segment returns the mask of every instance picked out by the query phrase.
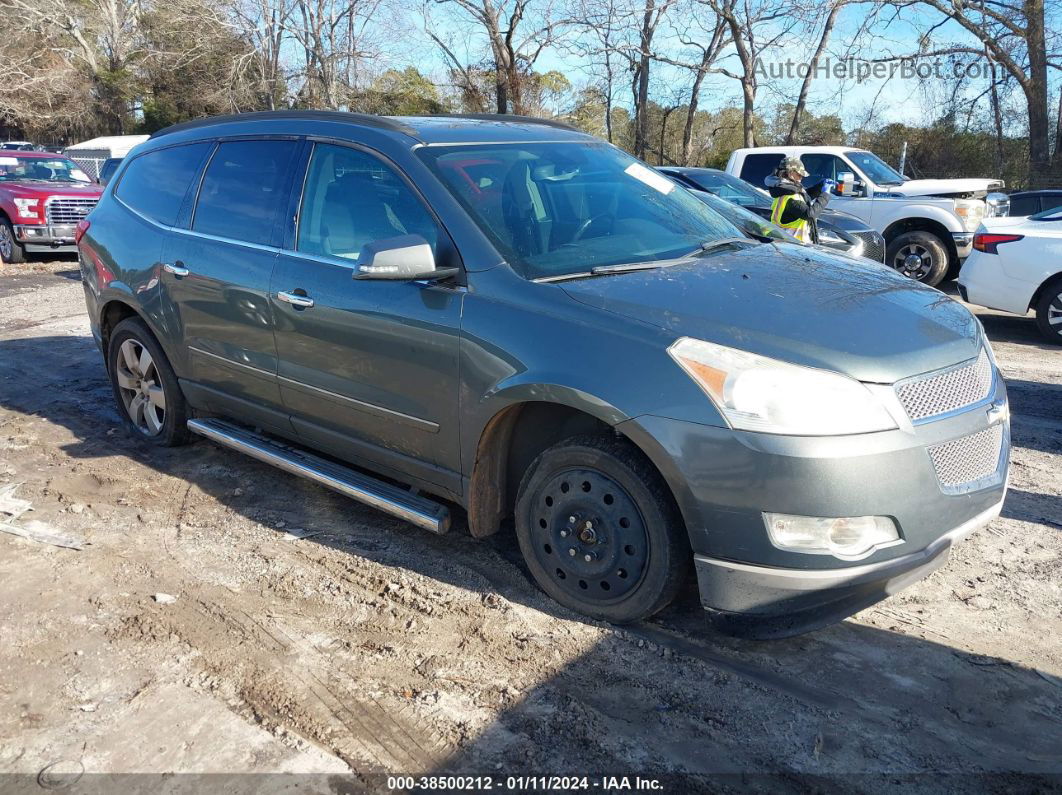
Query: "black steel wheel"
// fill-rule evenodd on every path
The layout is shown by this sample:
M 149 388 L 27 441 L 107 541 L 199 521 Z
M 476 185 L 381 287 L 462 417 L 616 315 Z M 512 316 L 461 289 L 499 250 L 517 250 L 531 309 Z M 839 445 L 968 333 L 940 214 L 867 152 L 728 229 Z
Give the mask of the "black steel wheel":
M 544 591 L 563 605 L 593 617 L 620 623 L 643 619 L 662 609 L 674 598 L 687 572 L 690 557 L 683 524 L 665 483 L 639 452 L 624 441 L 597 437 L 572 438 L 545 451 L 530 467 L 522 482 L 517 503 L 517 532 L 523 555 L 533 576 Z

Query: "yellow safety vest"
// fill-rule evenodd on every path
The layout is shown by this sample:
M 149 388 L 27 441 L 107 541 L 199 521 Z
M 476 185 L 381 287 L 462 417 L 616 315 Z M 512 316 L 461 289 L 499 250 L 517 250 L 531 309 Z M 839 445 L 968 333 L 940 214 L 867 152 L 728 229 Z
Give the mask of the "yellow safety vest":
M 787 230 L 801 241 L 807 243 L 812 243 L 810 225 L 806 219 L 799 219 L 786 223 L 781 222 L 787 204 L 794 194 L 786 194 L 773 200 L 772 205 L 771 221 L 777 225 Z

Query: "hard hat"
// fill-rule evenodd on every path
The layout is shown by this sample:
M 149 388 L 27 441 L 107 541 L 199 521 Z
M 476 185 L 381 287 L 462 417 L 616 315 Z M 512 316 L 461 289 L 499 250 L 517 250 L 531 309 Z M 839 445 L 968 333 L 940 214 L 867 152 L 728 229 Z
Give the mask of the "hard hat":
M 806 169 L 799 156 L 791 155 L 783 158 L 779 166 L 779 172 L 797 172 L 801 177 L 808 176 L 809 173 Z

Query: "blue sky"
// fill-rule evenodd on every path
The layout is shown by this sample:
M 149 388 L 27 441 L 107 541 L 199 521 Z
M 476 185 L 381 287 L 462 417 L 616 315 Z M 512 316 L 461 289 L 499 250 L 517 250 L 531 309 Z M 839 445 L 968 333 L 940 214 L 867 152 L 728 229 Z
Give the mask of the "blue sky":
M 943 82 L 934 78 L 923 80 L 913 76 L 905 78 L 898 75 L 890 79 L 869 78 L 864 81 L 817 78 L 813 84 L 809 106 L 814 113 L 838 113 L 850 128 L 862 120 L 871 106 L 878 108 L 874 118 L 880 123 L 896 122 L 923 123 L 940 108 L 947 90 Z M 847 49 L 869 6 L 854 4 L 841 12 L 831 40 L 829 55 L 837 64 L 847 53 L 869 59 L 909 53 L 915 48 L 918 32 L 908 20 L 916 21 L 932 12 L 906 9 L 903 17 L 875 36 L 867 38 L 860 53 L 849 53 Z M 657 63 L 653 68 L 650 94 L 654 100 L 664 103 L 681 100 L 683 91 L 690 83 L 689 73 L 675 67 Z M 536 71 L 559 70 L 577 87 L 588 81 L 585 65 L 576 57 L 555 48 L 544 51 L 536 66 Z M 702 106 L 709 110 L 742 103 L 738 82 L 721 75 L 708 77 L 702 93 Z M 759 110 L 765 111 L 779 102 L 795 101 L 801 80 L 795 78 L 762 80 L 757 102 Z M 474 29 L 465 30 L 439 17 L 436 21 L 458 46 L 465 45 L 471 53 L 485 53 L 485 48 L 474 41 Z M 958 41 L 977 47 L 982 45 L 957 26 L 949 23 L 936 32 L 933 45 L 938 46 Z M 785 52 L 767 60 L 791 59 L 798 62 L 809 58 L 815 42 L 806 37 L 786 43 Z M 439 75 L 444 74 L 444 64 L 435 47 L 426 41 L 420 68 Z M 966 90 L 968 97 L 976 96 L 989 86 L 986 77 L 969 80 Z M 619 101 L 629 103 L 629 89 L 625 74 L 619 87 Z M 657 42 L 665 48 L 675 42 L 674 33 L 665 33 L 662 28 Z M 733 70 L 737 69 L 737 59 L 731 55 L 719 63 Z M 964 62 L 983 65 L 984 61 L 972 55 L 963 55 Z M 988 105 L 985 101 L 979 114 L 987 114 Z M 1057 99 L 1057 80 L 1051 95 Z M 1017 104 L 1021 106 L 1021 96 L 1016 94 Z M 682 21 L 671 19 L 673 25 Z

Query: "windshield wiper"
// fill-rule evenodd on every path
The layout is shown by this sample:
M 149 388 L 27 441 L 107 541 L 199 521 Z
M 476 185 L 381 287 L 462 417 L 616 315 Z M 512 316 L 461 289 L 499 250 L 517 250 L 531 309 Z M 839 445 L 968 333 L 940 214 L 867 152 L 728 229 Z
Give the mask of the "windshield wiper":
M 669 267 L 677 263 L 677 260 L 657 260 L 639 263 L 631 263 L 603 266 L 598 266 L 591 269 L 591 275 L 602 275 L 643 270 L 648 270 Z
M 730 237 L 720 239 L 702 242 L 697 249 L 693 250 L 688 256 L 700 256 L 721 248 L 737 244 L 749 244 L 756 245 L 758 242 L 745 237 Z

